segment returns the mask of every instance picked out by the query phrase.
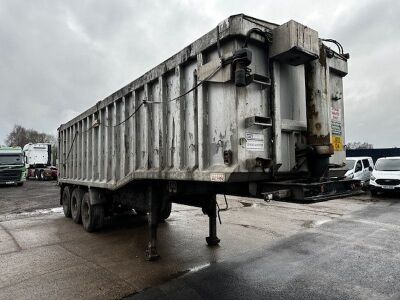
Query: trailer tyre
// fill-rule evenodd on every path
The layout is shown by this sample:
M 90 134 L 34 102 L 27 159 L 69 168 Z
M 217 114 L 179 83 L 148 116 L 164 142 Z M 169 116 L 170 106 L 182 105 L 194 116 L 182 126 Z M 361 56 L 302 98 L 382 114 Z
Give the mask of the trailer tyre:
M 83 192 L 81 189 L 77 188 L 75 188 L 72 193 L 71 198 L 71 213 L 72 219 L 76 224 L 81 223 L 81 205 L 83 196 Z
M 40 170 L 39 173 L 39 178 L 42 182 L 44 179 L 43 170 Z
M 90 196 L 88 192 L 86 192 L 83 196 L 81 206 L 82 223 L 84 228 L 87 232 L 92 232 L 98 230 L 102 228 L 104 223 L 104 206 L 102 205 L 91 205 L 90 202 Z
M 62 202 L 63 210 L 65 217 L 71 218 L 71 198 L 70 187 L 66 186 L 68 187 L 64 187 L 62 195 Z

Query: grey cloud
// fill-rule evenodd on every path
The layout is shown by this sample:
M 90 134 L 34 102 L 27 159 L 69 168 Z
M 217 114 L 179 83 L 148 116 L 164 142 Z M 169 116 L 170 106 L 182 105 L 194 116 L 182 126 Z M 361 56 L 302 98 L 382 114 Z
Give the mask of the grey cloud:
M 102 0 L 68 1 L 41 0 L 35 1 L 3 0 L 0 7 L 0 143 L 15 123 L 42 131 L 55 134 L 59 124 L 66 121 L 175 53 L 198 37 L 207 32 L 229 15 L 242 12 L 263 19 L 279 23 L 294 19 L 318 30 L 321 36 L 339 39 L 350 53 L 349 74 L 345 79 L 346 117 L 346 140 L 366 140 L 377 146 L 388 146 L 399 145 L 396 117 L 400 112 L 398 104 L 400 87 L 397 71 L 399 65 L 396 56 L 400 49 L 400 42 L 398 33 L 400 4 L 395 1 L 299 1 L 209 1 L 131 1 L 127 0 L 111 1 Z
M 400 114 L 400 80 L 397 74 L 400 64 L 396 57 L 400 50 L 400 42 L 398 30 L 400 23 L 398 16 L 400 9 L 400 3 L 396 1 L 374 1 L 353 7 L 341 18 L 336 27 L 335 33 L 337 37 L 347 48 L 351 55 L 349 63 L 349 75 L 345 78 L 346 124 L 347 140 L 368 141 L 376 146 L 387 147 L 400 146 L 399 134 L 400 130 L 397 124 L 397 119 Z

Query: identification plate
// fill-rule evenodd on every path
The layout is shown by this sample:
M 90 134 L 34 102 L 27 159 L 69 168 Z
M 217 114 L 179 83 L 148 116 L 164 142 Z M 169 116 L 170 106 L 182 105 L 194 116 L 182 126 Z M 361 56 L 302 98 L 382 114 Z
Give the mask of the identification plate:
M 225 174 L 223 173 L 211 173 L 210 176 L 210 180 L 214 182 L 224 182 L 225 180 Z
M 384 189 L 389 189 L 393 190 L 395 187 L 394 186 L 384 185 L 381 187 Z
M 264 151 L 264 135 L 259 133 L 254 133 L 246 132 L 246 149 L 250 151 Z

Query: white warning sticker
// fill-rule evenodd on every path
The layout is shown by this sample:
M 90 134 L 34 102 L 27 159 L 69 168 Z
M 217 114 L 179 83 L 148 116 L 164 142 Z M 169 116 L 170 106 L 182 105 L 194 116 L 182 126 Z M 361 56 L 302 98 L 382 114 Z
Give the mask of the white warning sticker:
M 260 133 L 254 133 L 246 132 L 246 149 L 250 151 L 264 151 L 264 135 Z
M 340 122 L 342 117 L 341 110 L 342 109 L 338 108 L 332 107 L 331 110 L 331 120 L 338 121 Z
M 223 173 L 211 173 L 210 176 L 211 181 L 216 182 L 224 182 L 225 180 L 225 174 Z

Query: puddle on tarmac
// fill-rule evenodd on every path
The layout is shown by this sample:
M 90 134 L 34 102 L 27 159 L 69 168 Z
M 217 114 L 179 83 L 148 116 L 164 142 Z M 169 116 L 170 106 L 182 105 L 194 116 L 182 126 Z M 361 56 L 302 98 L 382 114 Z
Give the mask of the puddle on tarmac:
M 183 271 L 179 271 L 168 276 L 172 279 L 174 279 L 182 276 L 190 272 L 190 270 L 185 270 Z
M 177 278 L 184 275 L 189 274 L 187 273 L 197 272 L 206 268 L 210 266 L 211 264 L 212 263 L 207 263 L 205 264 L 199 265 L 189 269 L 183 270 L 185 271 L 180 271 L 170 275 L 171 278 Z
M 63 212 L 63 208 L 61 207 L 54 207 L 56 208 L 43 209 L 39 209 L 31 211 L 22 212 L 16 213 L 11 213 L 0 216 L 0 221 L 15 219 L 20 218 L 30 217 L 46 215 L 51 214 L 62 214 Z
M 189 268 L 189 272 L 196 272 L 206 268 L 210 266 L 211 264 L 212 263 L 208 263 L 194 267 L 190 269 Z
M 315 222 L 315 225 L 318 226 L 319 226 L 330 221 L 332 221 L 327 219 L 325 220 L 320 220 Z
M 242 201 L 238 201 L 244 206 L 242 207 L 249 207 L 253 205 L 252 203 Z
M 243 201 L 239 201 L 242 205 L 244 207 L 258 207 L 262 206 L 260 204 L 255 202 L 253 203 Z
M 56 208 L 44 209 L 40 209 L 28 212 L 24 212 L 18 213 L 15 215 L 24 216 L 35 216 L 47 214 L 54 213 L 59 213 L 59 214 L 63 213 L 63 208 L 61 207 L 54 207 Z
M 325 223 L 331 221 L 327 219 L 324 220 L 319 220 L 315 221 L 311 220 L 303 221 L 305 222 L 301 225 L 304 227 L 307 228 L 313 228 L 321 225 Z

